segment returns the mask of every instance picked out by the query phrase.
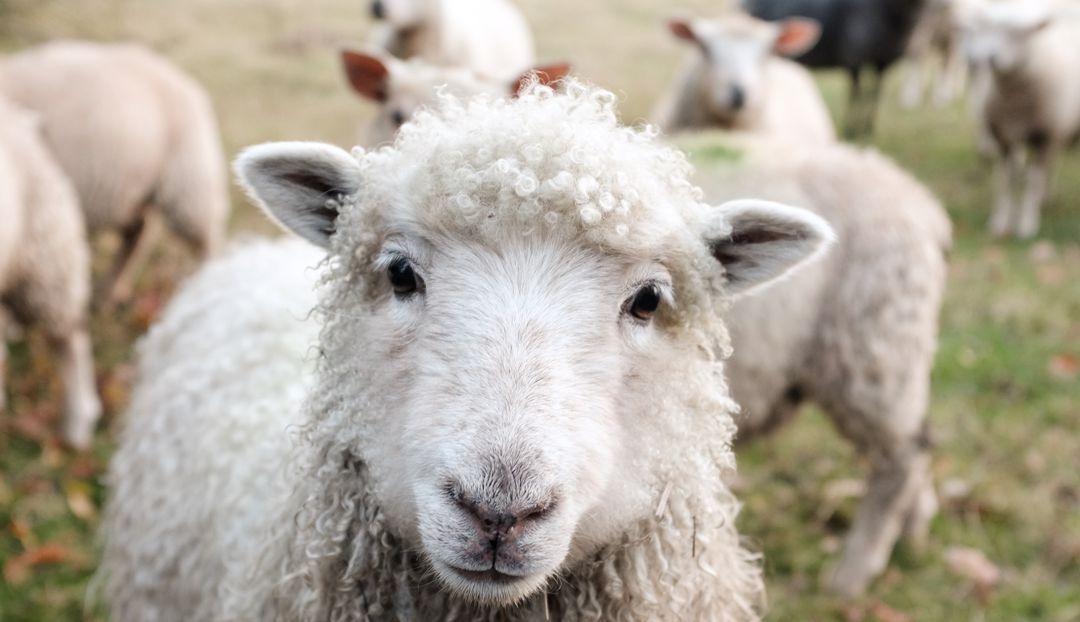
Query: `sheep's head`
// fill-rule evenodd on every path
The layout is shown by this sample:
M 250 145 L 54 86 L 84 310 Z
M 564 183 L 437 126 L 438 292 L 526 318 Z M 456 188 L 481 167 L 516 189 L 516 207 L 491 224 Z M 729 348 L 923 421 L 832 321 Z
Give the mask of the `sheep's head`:
M 727 299 L 785 273 L 817 253 L 832 234 L 821 218 L 795 208 L 747 199 L 715 208 L 701 204 L 684 156 L 656 143 L 652 133 L 618 126 L 610 93 L 570 83 L 564 96 L 538 85 L 516 100 L 446 100 L 402 129 L 394 146 L 367 153 L 311 143 L 281 143 L 250 148 L 236 166 L 256 202 L 285 227 L 330 250 L 332 276 L 323 302 L 322 379 L 314 395 L 312 436 L 330 457 L 327 469 L 338 470 L 343 452 L 364 461 L 380 511 L 397 534 L 420 551 L 444 586 L 461 596 L 490 604 L 511 604 L 540 589 L 554 576 L 653 515 L 663 487 L 690 471 L 705 496 L 723 488 L 719 476 L 733 464 L 729 444 L 735 431 L 720 362 L 728 343 L 721 317 Z
M 1013 1 L 979 4 L 972 7 L 961 19 L 960 26 L 965 49 L 971 64 L 987 66 L 1001 74 L 1009 74 L 1024 64 L 1027 58 L 1031 38 L 1051 24 L 1052 16 L 1045 6 L 1037 3 Z
M 673 35 L 696 45 L 702 56 L 704 71 L 701 87 L 710 112 L 722 120 L 732 122 L 746 111 L 759 109 L 762 100 L 767 97 L 765 81 L 765 65 L 770 55 L 798 56 L 810 49 L 816 44 L 820 35 L 820 26 L 816 21 L 804 18 L 793 18 L 778 22 L 766 22 L 741 13 L 736 13 L 718 19 L 672 20 L 668 25 Z
M 440 92 L 457 97 L 468 97 L 481 94 L 498 95 L 515 94 L 525 84 L 529 83 L 527 77 L 534 74 L 541 83 L 548 84 L 561 79 L 570 71 L 567 64 L 555 64 L 532 69 L 512 83 L 483 78 L 464 68 L 435 66 L 416 59 L 404 61 L 388 56 L 345 50 L 342 54 L 342 61 L 348 83 L 358 95 L 377 104 L 379 108 L 369 134 L 369 142 L 374 145 L 390 142 L 398 129 L 413 116 L 419 108 L 436 104 Z

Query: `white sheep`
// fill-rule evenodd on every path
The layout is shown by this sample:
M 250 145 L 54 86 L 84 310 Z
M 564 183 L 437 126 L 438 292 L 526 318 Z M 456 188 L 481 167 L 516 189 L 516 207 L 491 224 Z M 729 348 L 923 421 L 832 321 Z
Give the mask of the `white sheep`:
M 908 61 L 901 93 L 901 103 L 908 108 L 914 108 L 922 102 L 927 91 L 932 86 L 934 104 L 943 105 L 952 102 L 962 94 L 967 80 L 967 60 L 964 53 L 962 38 L 962 28 L 978 0 L 928 0 L 911 35 L 905 55 Z
M 383 23 L 373 32 L 373 47 L 401 59 L 418 58 L 430 64 L 468 69 L 484 79 L 511 80 L 535 63 L 535 54 L 533 37 L 526 21 L 518 9 L 507 0 L 372 0 L 372 14 Z
M 985 89 L 978 101 L 981 108 L 980 123 L 995 145 L 998 162 L 996 203 L 989 230 L 999 236 L 1010 234 L 1026 238 L 1037 234 L 1040 222 L 1040 209 L 1049 188 L 1053 165 L 1061 152 L 1080 136 L 1080 16 L 1064 7 L 1011 1 L 985 4 L 977 9 L 966 34 L 968 50 L 972 60 L 985 71 Z
M 919 545 L 925 540 L 929 521 L 937 507 L 930 471 L 927 414 L 931 372 L 937 341 L 938 320 L 946 276 L 945 250 L 950 246 L 951 227 L 945 210 L 927 189 L 880 154 L 843 145 L 807 146 L 768 137 L 728 135 L 715 132 L 681 138 L 678 144 L 689 152 L 698 171 L 695 181 L 702 184 L 710 203 L 743 194 L 795 202 L 815 211 L 833 226 L 838 240 L 819 261 L 805 268 L 787 282 L 736 300 L 728 317 L 734 351 L 727 368 L 731 394 L 743 409 L 738 421 L 741 440 L 784 424 L 804 402 L 818 403 L 841 432 L 871 464 L 866 492 L 829 587 L 846 596 L 859 595 L 885 568 L 902 529 Z
M 733 13 L 717 19 L 675 20 L 668 23 L 672 33 L 680 39 L 695 44 L 696 50 L 673 90 L 659 105 L 654 116 L 655 123 L 667 133 L 682 129 L 713 127 L 773 134 L 813 143 L 831 142 L 835 140 L 835 129 L 828 110 L 810 72 L 796 63 L 778 56 L 797 56 L 816 44 L 821 30 L 816 21 L 796 17 L 775 23 L 759 20 L 743 13 Z
M 0 265 L 0 302 L 19 324 L 39 327 L 47 336 L 56 356 L 59 374 L 65 393 L 65 415 L 62 437 L 73 446 L 83 449 L 90 444 L 94 427 L 101 413 L 101 405 L 96 392 L 90 339 L 87 330 L 90 277 L 90 257 L 85 238 L 82 215 L 73 189 L 41 140 L 39 122 L 33 115 L 0 98 Z M 0 308 L 0 409 L 4 407 L 5 397 L 3 386 L 8 314 Z
M 534 74 L 542 84 L 552 84 L 569 73 L 568 64 L 555 64 L 531 69 L 513 80 L 498 80 L 481 78 L 471 71 L 463 68 L 432 65 L 417 59 L 403 61 L 383 55 L 346 50 L 342 54 L 342 63 L 351 88 L 360 96 L 377 104 L 379 108 L 367 131 L 366 145 L 377 146 L 392 141 L 398 129 L 421 108 L 435 104 L 441 91 L 461 98 L 482 94 L 501 96 L 515 93 L 528 82 L 527 78 Z
M 376 620 L 388 619 L 755 620 L 763 587 L 756 556 L 743 548 L 733 522 L 739 505 L 721 481 L 734 465 L 729 443 L 735 430 L 721 362 L 729 347 L 722 316 L 728 300 L 816 256 L 832 233 L 820 217 L 778 204 L 744 199 L 715 209 L 701 203 L 682 154 L 658 144 L 651 133 L 618 126 L 612 94 L 571 82 L 563 95 L 539 85 L 510 100 L 448 98 L 403 127 L 394 146 L 367 153 L 311 143 L 269 144 L 245 151 L 236 167 L 255 200 L 277 221 L 328 251 L 318 303 L 308 292 L 318 255 L 293 245 L 279 256 L 259 246 L 210 265 L 180 292 L 141 347 L 140 376 L 110 473 L 103 580 L 115 620 Z M 316 303 L 319 339 L 315 334 L 305 310 Z
M 140 46 L 69 42 L 49 43 L 0 60 L 0 93 L 40 115 L 48 145 L 78 192 L 89 232 L 119 231 L 123 242 L 101 291 L 115 301 L 130 298 L 135 265 L 148 213 L 157 209 L 169 227 L 203 257 L 215 254 L 223 242 L 229 208 L 224 161 L 212 106 L 203 88 L 167 61 Z

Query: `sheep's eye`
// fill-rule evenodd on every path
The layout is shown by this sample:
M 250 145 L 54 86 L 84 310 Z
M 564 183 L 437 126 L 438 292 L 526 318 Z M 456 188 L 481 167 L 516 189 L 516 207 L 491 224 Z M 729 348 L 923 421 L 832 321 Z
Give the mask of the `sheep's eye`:
M 399 110 L 396 110 L 391 113 L 391 119 L 394 125 L 399 127 L 404 124 L 406 119 L 404 113 Z
M 420 282 L 411 265 L 408 260 L 403 257 L 398 257 L 391 262 L 387 269 L 388 277 L 394 292 L 399 297 L 406 297 L 418 291 L 420 287 Z
M 636 318 L 645 321 L 650 320 L 658 309 L 661 299 L 660 287 L 655 284 L 650 284 L 641 288 L 630 301 L 628 309 L 629 313 Z

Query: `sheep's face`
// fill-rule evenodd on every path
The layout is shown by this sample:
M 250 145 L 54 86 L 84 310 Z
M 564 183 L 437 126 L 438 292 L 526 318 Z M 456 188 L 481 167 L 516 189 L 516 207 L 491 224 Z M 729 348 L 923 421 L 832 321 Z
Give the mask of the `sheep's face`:
M 975 65 L 987 66 L 999 74 L 1010 74 L 1022 66 L 1027 60 L 1030 40 L 1050 24 L 1050 18 L 1037 7 L 1015 3 L 983 4 L 965 19 L 961 28 L 965 49 L 970 62 Z
M 830 234 L 822 220 L 801 210 L 751 200 L 711 209 L 695 201 L 685 159 L 639 132 L 617 127 L 609 101 L 580 90 L 574 97 L 547 94 L 527 93 L 521 102 L 454 103 L 405 127 L 394 147 L 354 157 L 331 146 L 297 143 L 254 147 L 238 160 L 238 171 L 264 209 L 288 228 L 331 250 L 337 276 L 325 302 L 328 324 L 323 334 L 324 382 L 333 440 L 367 463 L 371 488 L 387 524 L 426 560 L 441 585 L 464 598 L 498 606 L 518 602 L 636 525 L 653 519 L 659 499 L 682 461 L 711 466 L 703 481 L 719 483 L 723 468 L 730 468 L 731 407 L 714 353 L 725 348 L 726 334 L 718 314 L 728 296 L 777 276 L 816 253 Z
M 716 20 L 672 21 L 669 26 L 674 36 L 697 45 L 702 56 L 702 95 L 710 113 L 723 122 L 733 123 L 743 115 L 752 114 L 760 110 L 764 99 L 768 96 L 766 80 L 766 64 L 774 53 L 794 57 L 811 48 L 818 40 L 820 29 L 815 21 L 804 19 L 793 19 L 776 23 L 765 22 L 745 15 L 737 14 Z
M 372 0 L 371 5 L 372 16 L 398 28 L 411 28 L 416 27 L 428 20 L 434 0 Z

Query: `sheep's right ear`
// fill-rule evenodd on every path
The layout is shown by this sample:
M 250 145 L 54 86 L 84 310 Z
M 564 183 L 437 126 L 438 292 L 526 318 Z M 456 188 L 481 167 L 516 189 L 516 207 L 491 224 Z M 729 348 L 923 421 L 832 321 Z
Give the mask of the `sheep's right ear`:
M 821 217 L 807 210 L 762 200 L 748 199 L 728 202 L 713 210 L 706 225 L 706 241 L 713 255 L 724 267 L 727 279 L 726 292 L 736 297 L 750 292 L 789 273 L 798 267 L 819 256 L 835 237 L 833 230 Z
M 385 102 L 389 96 L 388 87 L 390 72 L 386 62 L 375 56 L 345 49 L 342 53 L 342 61 L 347 78 L 354 91 L 361 96 L 379 103 Z
M 821 35 L 821 26 L 818 21 L 808 18 L 800 18 L 796 17 L 783 20 L 778 24 L 779 30 L 774 46 L 776 53 L 789 57 L 797 57 L 807 52 L 817 44 Z
M 311 142 L 283 142 L 264 144 L 248 148 L 241 153 L 234 165 L 236 173 L 253 201 L 273 220 L 283 227 L 321 247 L 327 248 L 338 215 L 335 200 L 358 193 L 360 168 L 355 158 L 347 152 L 335 146 Z
M 668 21 L 668 27 L 671 33 L 677 38 L 694 43 L 700 42 L 694 30 L 691 22 L 680 19 L 673 19 Z

